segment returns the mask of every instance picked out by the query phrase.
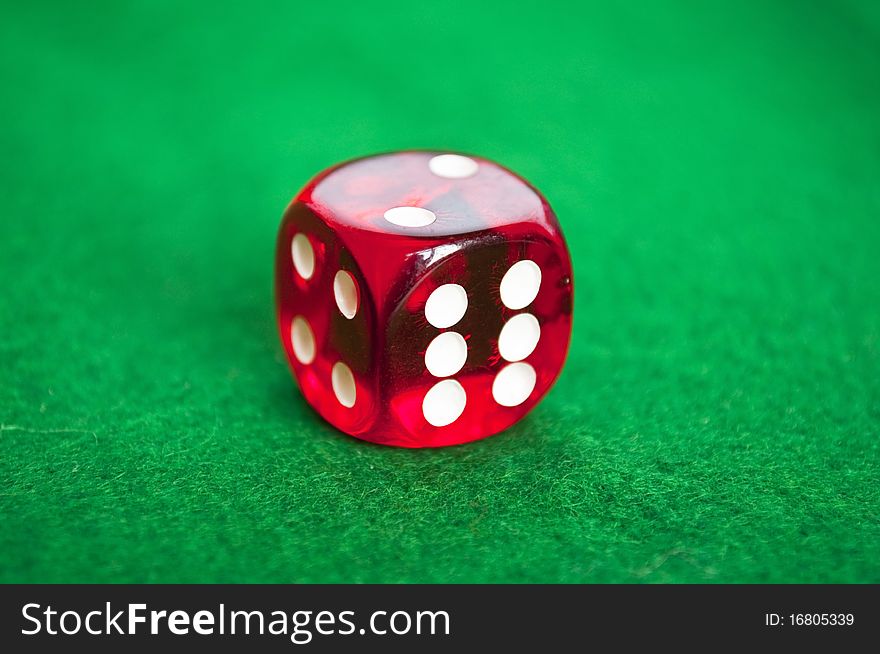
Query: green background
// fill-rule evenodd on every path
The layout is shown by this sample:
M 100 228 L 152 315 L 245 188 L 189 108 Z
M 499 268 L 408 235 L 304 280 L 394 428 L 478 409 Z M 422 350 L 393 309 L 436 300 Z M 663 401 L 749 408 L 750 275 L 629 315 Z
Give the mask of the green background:
M 880 468 L 880 12 L 876 3 L 843 2 L 517 3 L 308 3 L 76 3 L 4 5 L 0 22 L 0 199 L 0 581 L 37 582 L 880 582 Z M 280 215 L 292 195 L 317 171 L 346 158 L 402 148 L 437 148 L 477 153 L 509 165 L 543 190 L 561 218 L 575 262 L 576 318 L 571 354 L 560 382 L 531 416 L 502 435 L 466 446 L 412 452 L 356 442 L 322 423 L 297 394 L 275 333 L 272 295 L 273 246 Z

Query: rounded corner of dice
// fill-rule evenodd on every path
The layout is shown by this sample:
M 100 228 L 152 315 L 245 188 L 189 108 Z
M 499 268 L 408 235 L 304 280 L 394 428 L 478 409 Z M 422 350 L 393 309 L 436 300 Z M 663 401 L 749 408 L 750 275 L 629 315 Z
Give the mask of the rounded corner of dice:
M 368 441 L 402 447 L 434 447 L 464 443 L 496 434 L 518 421 L 539 402 L 561 372 L 571 338 L 573 293 L 571 260 L 559 225 L 546 200 L 523 179 L 499 165 L 482 158 L 442 152 L 406 151 L 356 159 L 325 170 L 308 183 L 284 212 L 276 250 L 276 309 L 282 344 L 304 399 L 328 422 L 345 433 Z

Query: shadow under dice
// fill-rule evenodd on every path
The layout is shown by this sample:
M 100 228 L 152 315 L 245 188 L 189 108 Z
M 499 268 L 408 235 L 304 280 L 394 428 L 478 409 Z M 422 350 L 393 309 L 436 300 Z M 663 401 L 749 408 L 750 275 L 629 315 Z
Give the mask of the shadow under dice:
M 284 213 L 276 253 L 276 295 L 278 320 L 284 349 L 305 399 L 326 420 L 344 432 L 369 441 L 409 447 L 441 446 L 466 442 L 495 434 L 522 418 L 549 389 L 562 369 L 570 338 L 572 319 L 572 276 L 569 255 L 555 216 L 539 192 L 511 172 L 485 159 L 426 152 L 400 152 L 351 161 L 320 174 L 302 190 Z

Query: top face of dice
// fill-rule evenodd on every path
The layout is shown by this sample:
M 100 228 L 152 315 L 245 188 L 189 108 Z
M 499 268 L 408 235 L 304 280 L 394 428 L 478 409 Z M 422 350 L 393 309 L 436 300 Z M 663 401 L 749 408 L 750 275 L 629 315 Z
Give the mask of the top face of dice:
M 325 171 L 308 184 L 286 210 L 279 235 L 276 263 L 276 293 L 282 341 L 304 397 L 327 421 L 345 432 L 372 441 L 413 447 L 455 444 L 491 435 L 513 424 L 537 403 L 561 371 L 571 332 L 571 264 L 556 218 L 541 195 L 518 176 L 487 160 L 458 155 L 423 152 L 402 152 L 353 161 Z
M 555 218 L 542 198 L 529 184 L 511 172 L 488 160 L 460 155 L 425 152 L 402 152 L 371 157 L 352 161 L 330 170 L 318 177 L 302 191 L 299 199 L 335 223 L 358 230 L 420 238 L 440 238 L 466 234 L 518 224 L 530 224 L 554 233 L 559 230 Z

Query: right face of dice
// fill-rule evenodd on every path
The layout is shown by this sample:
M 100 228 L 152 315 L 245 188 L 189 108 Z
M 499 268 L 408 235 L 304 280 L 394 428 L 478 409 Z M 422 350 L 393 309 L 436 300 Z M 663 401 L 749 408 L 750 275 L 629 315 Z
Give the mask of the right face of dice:
M 376 442 L 413 447 L 448 445 L 485 437 L 507 428 L 531 409 L 555 381 L 564 361 L 571 332 L 571 265 L 559 226 L 547 203 L 532 187 L 510 172 L 486 160 L 427 152 L 406 152 L 358 160 L 327 171 L 311 182 L 287 209 L 279 235 L 276 271 L 278 318 L 284 347 L 305 399 L 329 422 L 346 433 Z

